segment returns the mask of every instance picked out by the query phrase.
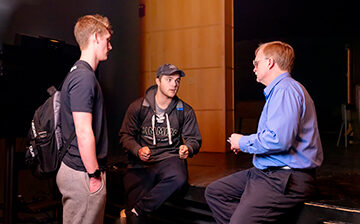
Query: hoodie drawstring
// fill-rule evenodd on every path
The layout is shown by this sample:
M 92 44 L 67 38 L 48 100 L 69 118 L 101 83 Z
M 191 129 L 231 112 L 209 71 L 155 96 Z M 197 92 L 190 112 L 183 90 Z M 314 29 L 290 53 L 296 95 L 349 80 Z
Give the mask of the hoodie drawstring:
M 167 113 L 165 113 L 166 121 L 167 125 L 169 145 L 172 145 L 172 143 L 171 128 L 169 118 Z M 155 123 L 156 115 L 153 115 L 152 118 L 152 124 L 153 140 L 153 145 L 156 145 L 156 141 L 155 128 Z
M 152 125 L 153 139 L 153 145 L 156 145 L 156 141 L 155 130 L 155 116 L 157 115 L 153 115 L 152 118 Z
M 172 145 L 172 140 L 171 133 L 170 124 L 169 120 L 168 115 L 169 114 L 165 113 L 167 125 L 168 133 L 169 145 Z

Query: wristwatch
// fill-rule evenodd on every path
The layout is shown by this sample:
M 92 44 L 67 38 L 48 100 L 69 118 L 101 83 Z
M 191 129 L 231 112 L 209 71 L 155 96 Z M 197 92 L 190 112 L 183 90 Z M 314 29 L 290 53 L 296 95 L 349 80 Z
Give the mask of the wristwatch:
M 101 172 L 98 168 L 96 171 L 95 169 L 95 172 L 90 174 L 89 172 L 88 174 L 89 178 L 96 177 L 96 178 L 100 177 Z

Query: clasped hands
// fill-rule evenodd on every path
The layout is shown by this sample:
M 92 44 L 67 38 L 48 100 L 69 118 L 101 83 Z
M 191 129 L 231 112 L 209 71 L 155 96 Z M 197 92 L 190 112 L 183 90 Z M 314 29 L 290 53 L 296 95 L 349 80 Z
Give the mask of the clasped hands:
M 240 138 L 244 135 L 233 133 L 228 139 L 227 141 L 231 144 L 231 150 L 236 154 L 240 151 L 239 142 Z
M 148 161 L 150 158 L 151 151 L 150 151 L 149 147 L 146 146 L 141 148 L 140 149 L 138 152 L 138 157 L 143 161 Z M 181 145 L 179 148 L 179 156 L 181 159 L 185 159 L 188 158 L 189 152 L 189 150 L 187 146 L 185 145 Z

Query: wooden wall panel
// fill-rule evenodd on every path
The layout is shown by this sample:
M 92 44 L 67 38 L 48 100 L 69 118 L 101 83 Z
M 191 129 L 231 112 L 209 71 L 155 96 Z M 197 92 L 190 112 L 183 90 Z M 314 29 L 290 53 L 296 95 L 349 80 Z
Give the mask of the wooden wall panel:
M 225 81 L 226 85 L 225 89 L 226 99 L 226 129 L 225 134 L 226 132 L 226 137 L 228 137 L 233 133 L 235 132 L 235 120 L 234 113 L 235 115 L 234 95 L 234 69 L 230 67 L 226 69 L 226 77 Z M 230 145 L 226 143 L 226 149 L 230 151 Z
M 234 112 L 235 114 L 234 97 L 234 37 L 233 33 L 234 29 L 233 20 L 233 0 L 225 0 L 225 97 L 226 115 L 225 113 L 226 121 L 226 128 L 225 132 L 227 137 L 231 135 L 231 134 L 235 132 L 235 119 Z M 230 145 L 226 143 L 226 149 L 230 151 Z
M 162 31 L 172 29 L 182 29 L 192 27 L 207 26 L 217 24 L 223 24 L 224 16 L 224 10 L 221 10 L 225 7 L 223 1 L 215 0 L 147 0 L 143 1 L 146 6 L 146 12 L 145 16 L 150 19 L 145 20 L 146 24 L 145 32 Z
M 234 27 L 233 26 L 233 20 L 234 16 L 233 3 L 234 0 L 225 0 L 225 7 L 224 5 L 225 9 L 225 22 L 226 26 Z
M 203 142 L 202 146 L 201 151 L 214 152 L 224 152 L 225 150 L 226 138 L 224 130 L 225 130 L 225 117 L 223 111 L 211 111 L 196 111 L 196 115 L 199 123 L 199 127 L 203 138 Z
M 234 74 L 233 76 L 234 70 L 231 68 L 226 68 L 225 74 L 226 72 L 225 83 L 225 93 L 224 93 L 226 96 L 226 110 L 234 110 L 235 107 L 234 102 L 234 97 L 233 93 L 234 89 Z
M 225 64 L 226 68 L 234 68 L 234 56 L 233 58 L 234 52 L 234 46 L 233 31 L 233 27 L 229 26 L 225 26 Z
M 178 95 L 183 99 L 190 104 L 197 110 L 224 110 L 224 102 L 225 93 L 223 92 L 225 81 L 223 80 L 219 80 L 219 78 L 222 74 L 222 69 L 218 68 L 211 68 L 209 69 L 205 69 L 185 70 L 186 75 L 181 81 L 181 86 Z
M 223 66 L 224 60 L 224 54 L 225 50 L 223 45 L 224 39 L 224 30 L 217 26 L 212 26 L 208 27 L 201 27 L 196 29 L 176 30 L 171 30 L 162 32 L 146 33 L 145 36 L 147 50 L 143 51 L 145 60 L 144 66 L 144 71 L 151 71 L 155 72 L 160 65 L 166 63 L 172 63 L 184 69 L 193 68 L 200 68 L 219 67 Z
M 146 90 L 151 86 L 157 83 L 155 81 L 155 76 L 156 76 L 154 72 L 143 72 L 141 73 L 142 81 L 142 85 L 143 85 L 141 90 L 140 91 L 141 95 L 144 95 Z

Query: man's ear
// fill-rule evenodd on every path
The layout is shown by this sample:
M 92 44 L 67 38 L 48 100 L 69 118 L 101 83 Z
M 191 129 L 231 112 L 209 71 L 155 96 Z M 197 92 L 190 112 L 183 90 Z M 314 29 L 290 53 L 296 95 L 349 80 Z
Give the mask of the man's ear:
M 157 85 L 159 86 L 160 84 L 160 77 L 155 79 Z
M 96 43 L 97 41 L 97 33 L 96 32 L 94 33 L 89 36 L 88 42 L 89 44 L 92 43 Z
M 93 36 L 95 41 L 97 42 L 95 43 L 99 43 L 100 37 L 100 35 L 96 32 L 94 32 Z
M 275 66 L 275 60 L 271 57 L 270 57 L 268 62 L 269 68 L 271 68 Z

